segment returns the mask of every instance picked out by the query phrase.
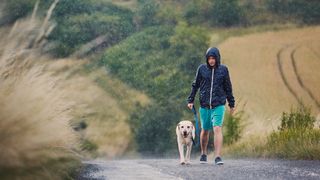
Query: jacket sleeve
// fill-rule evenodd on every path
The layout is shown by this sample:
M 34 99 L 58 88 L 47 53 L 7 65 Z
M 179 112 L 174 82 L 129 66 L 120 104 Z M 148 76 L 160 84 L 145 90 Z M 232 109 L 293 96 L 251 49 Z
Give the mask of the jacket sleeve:
M 227 96 L 228 103 L 229 107 L 233 108 L 235 106 L 235 102 L 232 89 L 232 86 L 229 73 L 228 69 L 226 67 L 226 74 L 224 82 L 224 90 Z
M 193 103 L 194 101 L 195 96 L 200 86 L 201 76 L 200 72 L 199 74 L 200 68 L 202 66 L 199 66 L 197 70 L 197 72 L 194 80 L 192 84 L 191 92 L 187 100 L 188 103 Z

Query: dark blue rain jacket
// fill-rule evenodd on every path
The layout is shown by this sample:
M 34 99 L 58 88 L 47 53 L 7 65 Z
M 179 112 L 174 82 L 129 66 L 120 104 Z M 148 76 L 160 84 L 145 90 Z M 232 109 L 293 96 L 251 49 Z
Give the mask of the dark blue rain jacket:
M 225 105 L 227 98 L 229 107 L 235 107 L 235 102 L 232 90 L 232 86 L 229 75 L 228 68 L 224 65 L 220 64 L 220 54 L 218 48 L 209 48 L 206 53 L 206 64 L 202 64 L 198 67 L 195 79 L 192 84 L 191 92 L 188 98 L 188 103 L 193 103 L 196 94 L 198 89 L 200 88 L 199 101 L 200 99 L 200 106 L 204 108 L 214 108 L 220 105 Z M 209 55 L 215 57 L 216 61 L 216 65 L 212 68 L 208 63 L 208 59 Z

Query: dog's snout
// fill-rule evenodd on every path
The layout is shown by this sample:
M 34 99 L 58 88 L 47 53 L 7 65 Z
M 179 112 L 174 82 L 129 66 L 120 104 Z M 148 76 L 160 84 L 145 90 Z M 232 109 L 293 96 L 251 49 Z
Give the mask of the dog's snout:
M 183 131 L 183 134 L 186 135 L 187 135 L 187 131 Z

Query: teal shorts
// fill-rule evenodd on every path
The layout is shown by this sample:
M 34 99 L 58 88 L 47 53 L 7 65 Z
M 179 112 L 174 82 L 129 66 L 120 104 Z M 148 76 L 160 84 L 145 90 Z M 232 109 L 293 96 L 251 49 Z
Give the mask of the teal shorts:
M 201 124 L 202 129 L 207 130 L 212 130 L 213 126 L 222 126 L 225 112 L 225 107 L 223 104 L 212 109 L 204 108 L 200 107 L 199 112 L 200 112 L 200 116 Z

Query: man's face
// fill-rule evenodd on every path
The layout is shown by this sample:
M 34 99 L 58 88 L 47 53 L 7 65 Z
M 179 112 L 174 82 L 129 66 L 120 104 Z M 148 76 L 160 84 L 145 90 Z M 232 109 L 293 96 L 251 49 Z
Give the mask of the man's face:
M 211 56 L 208 57 L 208 62 L 211 67 L 214 67 L 216 63 L 216 61 L 215 57 Z

